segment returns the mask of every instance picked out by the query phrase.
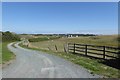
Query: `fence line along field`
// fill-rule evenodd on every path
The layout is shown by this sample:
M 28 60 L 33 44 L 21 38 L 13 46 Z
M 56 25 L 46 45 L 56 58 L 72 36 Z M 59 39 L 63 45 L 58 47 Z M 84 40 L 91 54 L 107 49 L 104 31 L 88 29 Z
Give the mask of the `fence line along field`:
M 82 54 L 82 55 L 96 58 L 103 59 L 118 59 L 119 57 L 118 56 L 120 55 L 119 52 L 119 48 L 115 47 L 101 46 L 91 45 L 83 44 L 69 43 L 68 44 L 68 52 L 76 54 L 77 53 L 78 54 Z
M 56 50 L 55 45 L 57 47 L 57 51 L 60 52 L 64 52 L 64 49 L 68 43 L 73 43 L 88 44 L 101 46 L 105 46 L 118 47 L 118 36 L 116 35 L 105 35 L 103 36 L 90 36 L 86 37 L 80 36 L 82 37 L 76 37 L 68 38 L 64 37 L 52 40 L 43 41 L 37 42 L 30 42 L 30 45 L 29 46 L 42 49 L 47 50 L 53 50 L 51 51 L 56 52 Z

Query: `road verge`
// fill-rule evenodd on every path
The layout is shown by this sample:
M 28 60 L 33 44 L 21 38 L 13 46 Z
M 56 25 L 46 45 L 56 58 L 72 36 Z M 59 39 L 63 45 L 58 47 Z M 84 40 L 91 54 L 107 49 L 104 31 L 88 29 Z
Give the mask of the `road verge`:
M 8 65 L 12 63 L 16 58 L 16 55 L 14 53 L 9 50 L 7 46 L 8 46 L 8 44 L 12 43 L 10 42 L 3 42 L 2 45 L 2 68 L 3 68 Z

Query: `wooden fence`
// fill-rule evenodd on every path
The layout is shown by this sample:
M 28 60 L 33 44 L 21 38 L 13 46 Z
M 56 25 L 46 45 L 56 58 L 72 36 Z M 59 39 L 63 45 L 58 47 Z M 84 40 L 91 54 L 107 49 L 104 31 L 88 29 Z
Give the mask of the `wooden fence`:
M 120 55 L 119 52 L 120 52 L 119 48 L 106 46 L 102 46 L 92 45 L 78 44 L 72 43 L 68 43 L 68 52 L 77 53 L 82 55 L 89 56 L 97 58 L 106 59 L 114 59 L 118 58 L 118 55 Z

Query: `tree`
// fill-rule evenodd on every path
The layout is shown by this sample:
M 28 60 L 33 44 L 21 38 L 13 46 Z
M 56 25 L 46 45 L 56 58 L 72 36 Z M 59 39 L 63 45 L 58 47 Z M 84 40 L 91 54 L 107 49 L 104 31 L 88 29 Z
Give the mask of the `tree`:
M 15 41 L 20 40 L 20 37 L 16 34 L 14 34 L 8 31 L 4 32 L 2 32 L 2 39 L 3 43 L 5 41 Z

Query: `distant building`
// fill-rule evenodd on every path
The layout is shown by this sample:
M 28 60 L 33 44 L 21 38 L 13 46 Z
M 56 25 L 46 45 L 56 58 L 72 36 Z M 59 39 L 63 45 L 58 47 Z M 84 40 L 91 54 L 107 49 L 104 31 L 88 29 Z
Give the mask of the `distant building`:
M 77 34 L 76 37 L 79 37 Z

